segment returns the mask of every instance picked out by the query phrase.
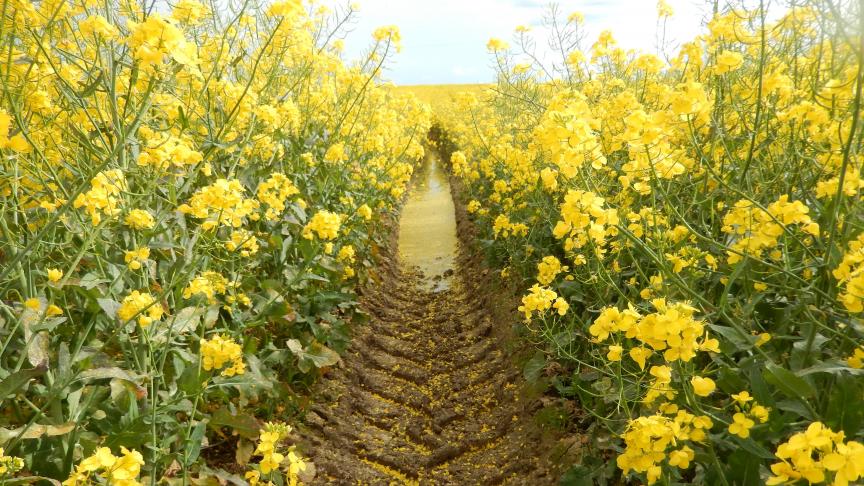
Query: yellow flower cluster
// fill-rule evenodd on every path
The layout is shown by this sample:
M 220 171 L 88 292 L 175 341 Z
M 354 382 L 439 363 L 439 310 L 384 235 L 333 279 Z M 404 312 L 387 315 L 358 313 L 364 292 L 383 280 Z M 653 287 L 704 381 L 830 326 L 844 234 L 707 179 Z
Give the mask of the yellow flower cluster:
M 372 219 L 372 209 L 366 204 L 364 204 L 357 208 L 357 214 L 364 219 L 368 221 Z
M 719 352 L 719 342 L 706 334 L 704 322 L 692 318 L 696 309 L 685 303 L 667 303 L 665 299 L 660 298 L 650 301 L 657 312 L 641 316 L 632 306 L 623 311 L 613 307 L 604 308 L 589 329 L 589 333 L 600 343 L 609 338 L 611 333 L 624 333 L 624 337 L 637 340 L 651 348 L 635 347 L 631 349 L 630 355 L 644 370 L 646 357 L 651 355 L 655 351 L 663 351 L 663 357 L 668 362 L 679 360 L 687 362 L 694 358 L 698 351 L 706 351 Z
M 98 173 L 91 181 L 91 187 L 88 191 L 78 195 L 73 204 L 75 208 L 84 207 L 91 219 L 93 225 L 99 225 L 103 216 L 113 217 L 120 213 L 120 207 L 122 200 L 121 194 L 126 190 L 126 181 L 122 172 L 118 168 Z
M 18 152 L 23 152 L 28 150 L 29 146 L 24 136 L 20 132 L 10 137 L 9 137 L 12 121 L 12 117 L 4 110 L 0 109 L 0 149 L 9 149 Z
M 271 4 L 267 12 L 268 15 L 273 16 L 288 16 L 296 13 L 302 9 L 302 5 L 300 0 L 281 0 Z
M 265 217 L 268 221 L 276 221 L 285 209 L 285 203 L 288 198 L 299 193 L 299 191 L 290 179 L 282 173 L 276 173 L 260 184 L 257 190 L 257 197 L 260 203 L 267 206 Z
M 12 475 L 24 468 L 24 460 L 18 457 L 6 455 L 4 448 L 0 447 L 0 477 Z
M 848 244 L 848 248 L 840 264 L 832 272 L 834 278 L 838 280 L 839 285 L 843 287 L 843 292 L 838 296 L 838 300 L 842 303 L 846 310 L 853 313 L 859 313 L 864 311 L 864 232 Z
M 317 234 L 318 238 L 326 240 L 332 240 L 337 238 L 338 236 L 342 220 L 342 216 L 332 212 L 323 210 L 316 213 L 303 228 L 302 235 L 304 239 L 313 239 L 315 235 L 313 233 Z
M 739 200 L 731 211 L 726 214 L 723 219 L 723 231 L 729 234 L 735 235 L 736 239 L 727 253 L 729 264 L 735 264 L 742 260 L 742 255 L 748 255 L 761 258 L 764 251 L 774 248 L 778 245 L 778 240 L 784 232 L 784 228 L 795 225 L 800 226 L 804 232 L 813 236 L 819 236 L 819 224 L 812 221 L 808 214 L 809 210 L 801 201 L 789 201 L 788 195 L 783 195 L 776 201 L 770 204 L 766 210 L 759 208 L 750 200 Z
M 537 264 L 538 272 L 537 280 L 540 285 L 548 286 L 553 281 L 559 273 L 568 271 L 568 266 L 562 266 L 560 260 L 554 256 L 546 256 Z
M 820 422 L 812 422 L 805 431 L 792 435 L 787 442 L 779 445 L 775 454 L 781 461 L 771 465 L 772 476 L 767 480 L 766 485 L 790 484 L 803 479 L 809 484 L 825 483 L 833 474 L 833 480 L 829 483 L 835 486 L 846 486 L 850 483 L 854 484 L 864 476 L 864 444 L 854 441 L 845 441 L 844 432 L 835 432 Z
M 100 447 L 90 456 L 82 460 L 69 477 L 63 482 L 63 486 L 84 486 L 98 483 L 92 479 L 94 475 L 112 486 L 140 486 L 141 484 L 138 480 L 141 468 L 144 464 L 143 456 L 135 450 L 128 450 L 121 446 L 121 456 L 114 456 L 109 447 Z
M 164 170 L 170 167 L 181 169 L 187 166 L 195 166 L 203 161 L 203 155 L 198 151 L 192 149 L 190 141 L 183 138 L 170 135 L 162 137 L 154 136 L 148 140 L 147 147 L 144 148 L 138 158 L 137 163 L 140 166 L 147 166 L 159 170 Z M 143 133 L 141 137 L 146 137 Z
M 161 303 L 157 302 L 155 298 L 149 293 L 145 292 L 140 292 L 136 290 L 125 297 L 117 311 L 117 317 L 124 323 L 129 321 L 137 316 L 137 320 L 140 326 L 145 327 L 162 318 L 164 311 Z
M 654 415 L 639 417 L 630 421 L 622 437 L 627 448 L 617 458 L 617 465 L 626 474 L 631 470 L 641 473 L 645 473 L 649 484 L 654 484 L 663 473 L 663 461 L 667 461 L 670 466 L 687 469 L 695 456 L 694 450 L 682 443 L 686 441 L 702 442 L 705 438 L 707 432 L 714 424 L 708 416 L 696 416 L 673 406 L 667 409 L 678 413 L 672 419 L 660 413 Z
M 172 18 L 180 22 L 193 25 L 198 23 L 202 19 L 209 13 L 209 9 L 201 3 L 195 0 L 180 0 L 175 3 L 171 14 Z
M 570 305 L 561 297 L 559 297 L 555 291 L 545 287 L 536 284 L 529 289 L 529 293 L 522 298 L 522 305 L 518 307 L 519 311 L 524 313 L 526 322 L 530 320 L 534 312 L 542 314 L 549 310 L 554 308 L 560 316 L 566 315 Z
M 229 180 L 220 178 L 210 185 L 204 187 L 195 192 L 188 203 L 181 205 L 178 209 L 181 213 L 189 214 L 195 218 L 207 220 L 200 226 L 205 230 L 210 230 L 219 225 L 225 225 L 237 228 L 243 225 L 244 219 L 248 217 L 253 220 L 258 219 L 258 214 L 254 212 L 259 206 L 258 200 L 245 198 L 243 185 L 236 179 Z
M 769 417 L 770 409 L 756 403 L 747 391 L 743 391 L 732 395 L 734 407 L 736 411 L 733 415 L 733 420 L 728 429 L 729 433 L 737 436 L 741 438 L 748 438 L 750 435 L 750 431 L 755 425 L 755 419 L 762 423 L 766 423 Z
M 237 375 L 241 375 L 245 373 L 245 366 L 242 357 L 242 348 L 231 338 L 227 336 L 216 335 L 208 340 L 201 339 L 200 344 L 200 350 L 203 369 L 207 371 L 222 369 L 221 375 L 228 377 Z M 223 369 L 222 368 L 230 363 L 229 367 Z
M 390 41 L 398 50 L 401 46 L 401 35 L 397 26 L 393 25 L 379 27 L 372 33 L 373 39 L 377 42 L 383 42 Z
M 579 249 L 586 245 L 589 241 L 593 241 L 597 246 L 596 251 L 598 255 L 602 254 L 602 248 L 607 242 L 607 237 L 616 235 L 618 231 L 616 226 L 619 221 L 616 210 L 604 208 L 605 200 L 594 193 L 580 190 L 568 190 L 563 202 L 560 206 L 562 219 L 557 222 L 553 230 L 553 234 L 556 239 L 564 239 L 564 249 L 569 252 Z
M 239 251 L 242 257 L 248 257 L 256 254 L 259 248 L 258 241 L 254 234 L 244 229 L 240 229 L 231 231 L 230 240 L 226 241 L 225 246 L 228 251 Z
M 124 256 L 124 260 L 130 269 L 134 271 L 139 270 L 149 257 L 150 253 L 150 248 L 146 247 L 142 247 L 137 249 L 125 252 Z
M 864 368 L 864 346 L 860 346 L 855 348 L 852 354 L 846 358 L 847 365 L 855 369 L 860 369 Z
M 55 283 L 59 282 L 63 278 L 64 272 L 59 269 L 50 268 L 46 270 L 48 278 L 50 282 Z
M 206 271 L 192 279 L 183 291 L 183 298 L 189 299 L 197 295 L 202 295 L 206 297 L 210 303 L 214 303 L 216 295 L 224 295 L 227 291 L 229 284 L 228 280 L 224 276 L 217 272 L 211 271 Z
M 247 472 L 246 477 L 252 486 L 260 485 L 261 473 L 266 475 L 279 469 L 286 456 L 278 451 L 278 443 L 288 435 L 292 429 L 289 425 L 268 422 L 259 432 L 259 442 L 254 453 L 262 457 L 258 466 L 260 470 Z M 288 450 L 287 457 L 288 461 L 287 482 L 290 486 L 295 486 L 299 484 L 299 474 L 307 469 L 306 461 L 295 452 L 295 447 L 291 446 Z
M 528 226 L 523 223 L 512 223 L 507 215 L 501 214 L 494 220 L 493 229 L 496 238 L 499 237 L 509 237 L 526 236 L 529 230 Z
M 195 51 L 195 45 L 187 42 L 181 30 L 173 24 L 171 20 L 165 19 L 158 14 L 152 14 L 143 22 L 139 23 L 128 21 L 130 34 L 125 41 L 133 51 L 134 58 L 146 69 L 151 69 L 163 63 L 166 57 L 170 57 L 180 64 L 187 65 L 193 65 L 197 63 Z
M 151 214 L 147 210 L 139 209 L 132 209 L 127 215 L 124 220 L 124 223 L 131 228 L 138 230 L 152 229 L 155 225 L 155 220 Z

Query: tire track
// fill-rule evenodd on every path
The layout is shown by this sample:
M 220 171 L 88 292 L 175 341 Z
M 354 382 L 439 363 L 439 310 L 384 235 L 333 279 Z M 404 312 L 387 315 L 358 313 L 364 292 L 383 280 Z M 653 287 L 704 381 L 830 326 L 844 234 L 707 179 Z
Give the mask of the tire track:
M 322 399 L 313 409 L 302 437 L 318 472 L 314 484 L 554 484 L 554 479 L 544 465 L 541 441 L 526 403 L 520 400 L 521 375 L 502 350 L 502 340 L 485 305 L 482 286 L 468 278 L 478 270 L 464 258 L 458 259 L 449 290 L 435 292 L 424 290 L 422 275 L 394 264 L 395 257 L 380 258 L 378 273 L 364 293 L 363 306 L 372 319 L 357 332 L 341 366 L 322 382 Z

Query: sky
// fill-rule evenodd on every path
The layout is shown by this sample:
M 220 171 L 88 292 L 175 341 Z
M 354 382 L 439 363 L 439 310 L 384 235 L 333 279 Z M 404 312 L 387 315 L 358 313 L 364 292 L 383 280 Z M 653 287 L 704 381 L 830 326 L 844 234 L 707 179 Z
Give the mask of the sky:
M 403 50 L 392 58 L 384 76 L 399 85 L 422 84 L 483 83 L 494 81 L 493 59 L 485 47 L 489 39 L 495 37 L 513 43 L 515 27 L 522 25 L 531 26 L 539 50 L 545 50 L 546 42 L 542 22 L 549 5 L 549 0 L 355 0 L 360 8 L 345 40 L 347 58 L 357 58 L 371 42 L 371 34 L 378 26 L 395 24 L 400 28 Z M 641 49 L 648 52 L 656 53 L 658 27 L 655 0 L 561 0 L 557 2 L 563 17 L 577 11 L 584 15 L 585 36 L 582 47 L 587 50 L 602 31 L 609 28 L 621 47 Z M 695 37 L 699 32 L 710 3 L 703 0 L 665 0 L 674 10 L 674 15 L 666 21 L 666 39 L 673 52 L 678 51 L 674 47 Z M 345 0 L 324 0 L 325 5 L 345 5 Z

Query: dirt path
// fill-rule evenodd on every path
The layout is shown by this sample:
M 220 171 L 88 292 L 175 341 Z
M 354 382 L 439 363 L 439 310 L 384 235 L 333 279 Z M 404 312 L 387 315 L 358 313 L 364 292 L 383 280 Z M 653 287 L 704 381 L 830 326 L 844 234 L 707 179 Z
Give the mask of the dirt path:
M 401 259 L 384 256 L 362 300 L 372 322 L 357 331 L 343 364 L 322 383 L 322 402 L 310 413 L 309 428 L 303 433 L 317 470 L 316 484 L 553 484 L 553 476 L 541 464 L 540 439 L 525 403 L 519 399 L 521 375 L 502 350 L 502 338 L 491 319 L 487 300 L 476 276 L 476 259 L 456 250 L 456 226 L 448 187 L 433 162 L 404 211 L 399 244 L 408 248 Z M 411 203 L 419 203 L 432 219 L 423 223 L 412 219 L 420 216 Z M 449 215 L 433 201 L 442 199 L 435 191 L 446 194 L 442 204 L 449 204 Z M 434 233 L 454 232 L 443 237 L 452 244 L 430 239 Z M 435 221 L 442 216 L 450 221 Z

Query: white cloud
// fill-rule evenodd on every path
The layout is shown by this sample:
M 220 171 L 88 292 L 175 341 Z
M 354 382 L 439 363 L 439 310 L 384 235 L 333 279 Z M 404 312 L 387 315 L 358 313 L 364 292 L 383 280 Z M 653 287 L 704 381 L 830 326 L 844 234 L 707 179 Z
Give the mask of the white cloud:
M 396 24 L 400 29 L 403 40 L 402 52 L 396 55 L 386 75 L 400 84 L 425 84 L 487 82 L 494 80 L 493 62 L 485 47 L 489 38 L 494 37 L 510 40 L 517 25 L 540 25 L 548 6 L 548 0 L 358 0 L 360 10 L 352 31 L 346 39 L 346 55 L 356 57 L 370 44 L 372 31 L 378 26 Z M 563 0 L 558 3 L 563 15 L 579 10 L 585 15 L 585 38 L 583 48 L 588 49 L 602 30 L 610 29 L 621 47 L 655 52 L 657 44 L 657 29 L 656 0 Z M 676 13 L 666 24 L 666 40 L 673 53 L 681 43 L 691 40 L 700 31 L 707 3 L 699 0 L 667 0 Z M 537 37 L 538 50 L 545 50 L 546 42 L 542 29 L 538 27 L 533 32 Z M 323 0 L 325 5 L 346 4 L 345 0 Z

